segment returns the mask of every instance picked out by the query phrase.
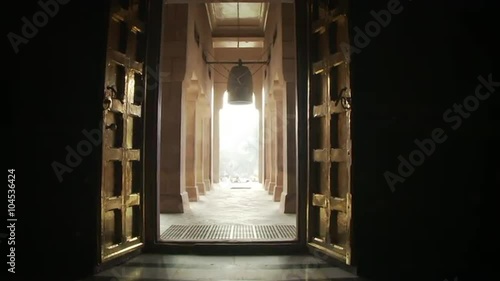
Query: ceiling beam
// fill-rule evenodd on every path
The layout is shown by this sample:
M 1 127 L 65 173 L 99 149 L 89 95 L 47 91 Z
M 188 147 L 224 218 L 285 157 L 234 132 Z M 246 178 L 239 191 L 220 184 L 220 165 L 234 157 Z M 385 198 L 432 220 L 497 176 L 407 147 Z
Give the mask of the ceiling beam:
M 240 40 L 244 40 L 246 38 L 264 37 L 264 32 L 261 30 L 253 28 L 247 28 L 249 29 L 242 28 L 241 27 L 239 31 L 235 28 L 217 28 L 212 32 L 212 37 L 236 37 L 236 39 L 239 35 Z
M 241 38 L 233 37 L 214 37 L 212 38 L 213 44 L 213 48 L 236 48 L 238 45 L 238 40 L 239 42 L 239 47 L 242 48 L 264 48 L 264 38 L 262 37 L 239 37 Z

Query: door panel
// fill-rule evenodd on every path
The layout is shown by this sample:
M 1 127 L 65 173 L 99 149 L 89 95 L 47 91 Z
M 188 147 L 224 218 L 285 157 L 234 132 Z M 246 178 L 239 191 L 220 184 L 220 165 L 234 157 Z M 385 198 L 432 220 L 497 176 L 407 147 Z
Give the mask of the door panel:
M 143 188 L 142 175 L 143 171 L 141 157 L 143 133 L 142 128 L 142 84 L 144 51 L 146 47 L 143 41 L 144 35 L 144 18 L 145 0 L 112 0 L 111 5 L 108 32 L 108 47 L 107 52 L 105 86 L 103 105 L 103 148 L 101 199 L 101 231 L 100 240 L 101 246 L 100 263 L 105 262 L 133 251 L 143 246 Z
M 308 245 L 315 251 L 337 259 L 346 264 L 351 265 L 351 217 L 352 212 L 351 179 L 351 112 L 349 60 L 348 48 L 349 44 L 347 10 L 347 0 L 329 1 L 309 0 L 310 40 L 309 56 L 310 66 L 310 102 L 312 107 L 311 130 L 310 139 L 312 154 L 308 207 L 310 211 L 308 224 L 309 234 Z

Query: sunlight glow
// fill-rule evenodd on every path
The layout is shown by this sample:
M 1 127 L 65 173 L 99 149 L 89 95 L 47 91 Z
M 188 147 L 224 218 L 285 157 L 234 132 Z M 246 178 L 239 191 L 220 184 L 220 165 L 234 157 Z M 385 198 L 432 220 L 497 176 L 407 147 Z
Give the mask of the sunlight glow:
M 259 141 L 259 113 L 255 106 L 255 94 L 253 97 L 253 103 L 248 105 L 230 105 L 227 101 L 227 92 L 225 92 L 223 99 L 223 107 L 220 111 L 220 177 L 227 180 L 230 178 L 240 178 L 242 181 L 248 179 L 252 181 L 258 179 Z

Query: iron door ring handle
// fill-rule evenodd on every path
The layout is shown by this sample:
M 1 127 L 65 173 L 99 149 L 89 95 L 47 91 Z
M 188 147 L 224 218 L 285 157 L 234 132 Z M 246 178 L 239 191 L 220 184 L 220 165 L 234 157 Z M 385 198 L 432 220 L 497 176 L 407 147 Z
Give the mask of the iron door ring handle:
M 344 109 L 349 110 L 351 109 L 351 98 L 349 97 L 342 97 L 341 100 L 341 104 Z
M 109 96 L 105 97 L 105 98 L 103 102 L 103 106 L 104 110 L 110 110 L 112 108 L 112 104 L 113 102 L 111 97 Z
M 112 124 L 106 125 L 106 129 L 109 130 L 116 131 L 118 127 L 117 124 L 113 123 Z

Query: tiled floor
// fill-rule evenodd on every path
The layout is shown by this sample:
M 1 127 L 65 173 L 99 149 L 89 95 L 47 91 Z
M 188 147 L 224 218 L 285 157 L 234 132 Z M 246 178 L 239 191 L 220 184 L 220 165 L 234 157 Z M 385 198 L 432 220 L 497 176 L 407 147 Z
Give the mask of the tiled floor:
M 205 225 L 222 224 L 270 225 L 277 224 L 296 225 L 296 214 L 285 214 L 279 211 L 279 202 L 274 202 L 272 196 L 258 183 L 235 184 L 227 183 L 214 184 L 214 188 L 205 195 L 200 196 L 200 201 L 196 202 L 190 202 L 191 209 L 182 214 L 160 214 L 160 233 L 162 233 L 171 225 L 186 225 L 201 224 Z M 231 189 L 232 186 L 251 186 L 251 189 Z
M 362 281 L 358 277 L 337 267 L 328 264 L 312 256 L 203 256 L 181 255 L 165 255 L 143 254 L 122 265 L 100 273 L 95 276 L 81 281 L 154 281 L 167 280 L 190 281 L 258 280 L 268 280 L 272 281 L 293 280 L 324 281 L 328 280 L 339 281 Z

